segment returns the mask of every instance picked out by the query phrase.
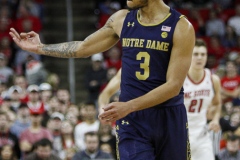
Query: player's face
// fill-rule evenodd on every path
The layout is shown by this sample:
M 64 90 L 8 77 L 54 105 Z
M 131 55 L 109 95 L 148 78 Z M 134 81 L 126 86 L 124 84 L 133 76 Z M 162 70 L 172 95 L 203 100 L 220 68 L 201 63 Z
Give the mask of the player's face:
M 205 67 L 207 60 L 207 51 L 206 47 L 202 46 L 198 47 L 200 46 L 195 46 L 193 50 L 193 53 L 191 66 L 197 69 L 203 69 Z
M 130 9 L 134 9 L 141 8 L 147 5 L 148 4 L 148 0 L 127 0 L 127 5 Z

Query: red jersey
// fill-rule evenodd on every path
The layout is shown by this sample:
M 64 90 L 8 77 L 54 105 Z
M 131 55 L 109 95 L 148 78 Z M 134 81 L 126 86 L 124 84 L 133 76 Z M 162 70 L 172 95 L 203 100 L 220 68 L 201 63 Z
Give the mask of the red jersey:
M 221 79 L 221 86 L 225 89 L 229 91 L 233 91 L 234 90 L 238 87 L 240 86 L 240 76 L 238 75 L 236 76 L 231 78 L 227 77 L 226 76 Z

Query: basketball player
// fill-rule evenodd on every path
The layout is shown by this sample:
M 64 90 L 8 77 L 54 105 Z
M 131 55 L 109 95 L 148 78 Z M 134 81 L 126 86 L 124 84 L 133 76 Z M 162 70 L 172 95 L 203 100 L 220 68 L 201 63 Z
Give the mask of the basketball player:
M 217 133 L 220 129 L 219 121 L 221 109 L 221 96 L 220 87 L 221 85 L 219 77 L 217 75 L 211 74 L 210 70 L 205 67 L 207 60 L 207 48 L 205 43 L 203 40 L 197 39 L 193 51 L 192 62 L 183 86 L 184 90 L 184 103 L 186 107 L 187 111 L 188 118 L 189 132 L 189 137 L 191 146 L 191 150 L 192 160 L 214 160 L 214 154 L 212 141 L 210 137 L 209 130 L 212 130 Z M 215 107 L 215 113 L 213 117 L 211 123 L 210 121 L 207 127 L 207 111 L 209 107 Z
M 193 47 L 195 40 L 195 32 L 190 22 L 179 13 L 165 4 L 162 0 L 127 0 L 127 6 L 133 10 L 120 10 L 112 15 L 103 27 L 88 37 L 83 41 L 77 41 L 46 45 L 40 42 L 39 35 L 34 32 L 24 33 L 18 34 L 12 27 L 10 34 L 13 38 L 14 42 L 22 49 L 39 54 L 65 58 L 75 58 L 88 57 L 96 53 L 106 51 L 121 40 L 123 53 L 122 60 L 121 89 L 120 102 L 112 103 L 103 107 L 103 112 L 99 115 L 100 121 L 111 122 L 116 122 L 116 126 L 118 141 L 118 157 L 122 160 L 185 160 L 190 158 L 190 151 L 188 139 L 187 119 L 186 110 L 183 101 L 183 91 L 182 86 L 190 65 Z
M 184 91 L 185 95 L 184 98 L 184 102 L 188 112 L 188 119 L 190 139 L 192 160 L 214 160 L 214 152 L 212 146 L 213 146 L 208 130 L 212 130 L 217 133 L 220 129 L 219 122 L 221 108 L 220 89 L 220 81 L 218 75 L 212 75 L 209 69 L 204 68 L 207 60 L 207 50 L 205 42 L 203 40 L 197 39 L 193 51 L 192 62 L 187 76 L 184 83 Z M 109 83 L 99 96 L 98 102 L 100 107 L 108 104 L 111 97 L 119 88 L 121 73 L 120 69 L 117 74 L 113 77 Z M 206 117 L 208 107 L 214 108 L 214 112 L 212 120 L 207 128 L 207 115 Z

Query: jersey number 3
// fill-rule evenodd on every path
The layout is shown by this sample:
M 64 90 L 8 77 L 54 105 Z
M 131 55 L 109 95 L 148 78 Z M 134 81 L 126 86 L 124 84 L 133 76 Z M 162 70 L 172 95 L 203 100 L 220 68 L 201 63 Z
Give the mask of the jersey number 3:
M 144 59 L 143 63 L 140 63 L 140 68 L 143 69 L 143 72 L 138 71 L 137 70 L 135 74 L 138 79 L 141 80 L 145 80 L 149 77 L 150 71 L 149 67 L 150 59 L 150 55 L 146 52 L 140 52 L 136 55 L 136 59 L 139 60 L 143 59 L 142 58 Z

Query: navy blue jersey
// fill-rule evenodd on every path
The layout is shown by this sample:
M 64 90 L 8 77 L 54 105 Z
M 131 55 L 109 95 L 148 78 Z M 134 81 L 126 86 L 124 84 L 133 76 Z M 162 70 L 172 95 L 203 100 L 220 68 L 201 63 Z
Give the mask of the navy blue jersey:
M 132 10 L 127 14 L 122 28 L 121 37 L 122 48 L 123 52 L 122 59 L 121 91 L 120 100 L 124 102 L 132 99 L 136 98 L 145 94 L 166 82 L 166 75 L 170 58 L 173 45 L 173 36 L 176 25 L 180 18 L 183 16 L 179 13 L 171 8 L 168 16 L 160 23 L 156 25 L 144 25 L 140 23 L 138 16 L 138 10 Z M 161 104 L 161 106 L 173 106 L 178 105 L 183 103 L 183 89 L 181 89 L 180 93 L 176 96 L 169 100 Z

